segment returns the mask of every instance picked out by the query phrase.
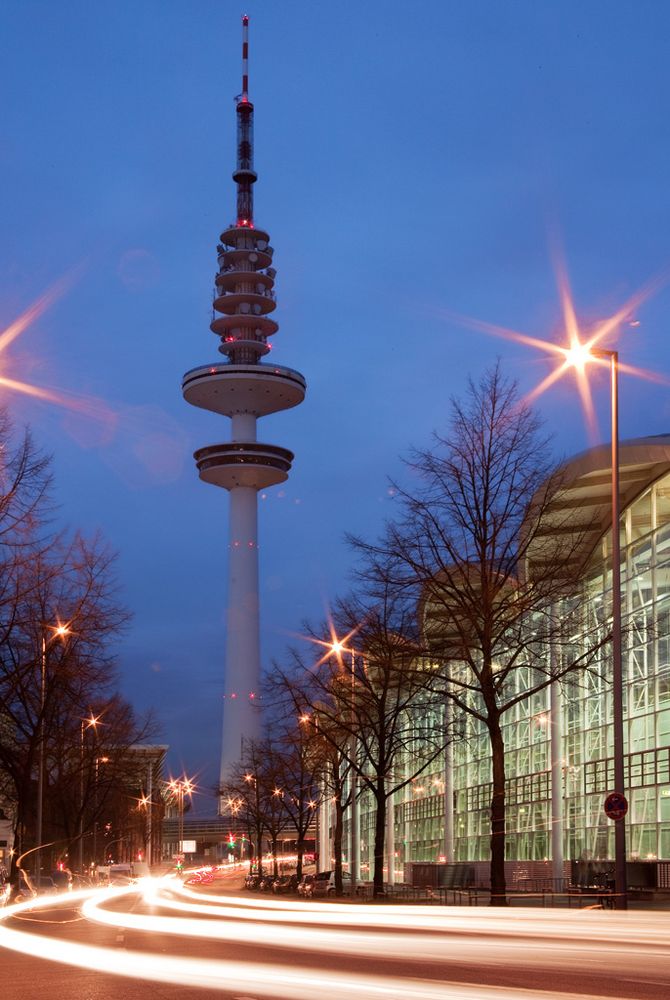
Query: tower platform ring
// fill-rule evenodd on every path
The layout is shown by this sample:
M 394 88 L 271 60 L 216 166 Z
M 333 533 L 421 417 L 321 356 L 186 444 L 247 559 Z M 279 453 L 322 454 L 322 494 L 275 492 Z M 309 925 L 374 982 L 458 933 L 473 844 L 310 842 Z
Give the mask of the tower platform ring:
M 247 303 L 251 306 L 260 306 L 261 314 L 252 313 L 244 315 L 265 315 L 276 309 L 276 302 L 273 297 L 256 292 L 231 291 L 216 295 L 213 305 L 216 310 L 227 315 L 238 315 L 233 312 L 243 303 Z M 246 278 L 246 283 L 251 284 L 254 282 Z
M 254 352 L 260 357 L 268 354 L 271 348 L 269 344 L 255 340 L 247 340 L 240 338 L 230 337 L 222 340 L 218 349 L 220 353 L 227 354 L 241 348 L 245 348 Z
M 255 254 L 256 260 L 251 262 L 256 268 L 263 269 L 268 267 L 272 264 L 273 256 L 273 251 L 269 252 L 262 250 L 242 247 L 242 248 L 227 249 L 218 255 L 218 260 L 219 266 L 227 266 L 233 264 L 237 261 L 249 260 L 249 254 Z
M 275 321 L 263 316 L 250 313 L 238 313 L 230 315 L 223 314 L 215 317 L 209 326 L 212 332 L 223 338 L 237 329 L 245 329 L 258 330 L 266 337 L 274 335 L 278 331 L 279 327 Z
M 251 365 L 235 365 L 223 362 L 199 367 L 185 373 L 182 384 L 183 396 L 188 403 L 210 411 L 231 417 L 235 413 L 251 412 L 258 417 L 288 409 L 300 404 L 306 395 L 306 382 L 304 376 L 292 369 L 263 363 Z
M 274 279 L 262 271 L 252 271 L 235 269 L 217 273 L 215 280 L 216 287 L 225 288 L 234 287 L 241 283 L 252 283 L 263 284 L 264 287 L 271 289 L 274 284 Z
M 257 443 L 228 442 L 220 445 L 207 446 L 197 450 L 194 454 L 200 478 L 204 481 L 228 490 L 238 487 L 249 487 L 259 490 L 284 482 L 288 476 L 294 456 L 292 452 L 282 447 Z
M 220 242 L 234 247 L 237 246 L 237 241 L 241 235 L 253 236 L 256 241 L 269 243 L 270 237 L 268 232 L 254 226 L 240 226 L 232 225 L 222 232 L 220 236 Z

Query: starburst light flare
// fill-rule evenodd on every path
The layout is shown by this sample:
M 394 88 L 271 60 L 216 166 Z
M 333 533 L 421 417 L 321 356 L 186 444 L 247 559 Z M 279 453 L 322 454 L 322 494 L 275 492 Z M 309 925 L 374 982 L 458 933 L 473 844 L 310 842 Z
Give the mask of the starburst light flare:
M 588 431 L 594 439 L 597 435 L 597 425 L 587 368 L 591 364 L 609 368 L 609 358 L 598 354 L 598 349 L 616 339 L 625 323 L 634 328 L 640 325 L 634 318 L 636 310 L 668 281 L 670 272 L 665 271 L 652 278 L 633 294 L 610 316 L 592 325 L 587 331 L 581 328 L 577 316 L 566 267 L 559 253 L 554 253 L 554 265 L 562 315 L 561 329 L 565 337 L 565 344 L 560 344 L 492 323 L 453 313 L 448 314 L 451 319 L 466 327 L 528 346 L 558 360 L 556 365 L 526 396 L 527 403 L 535 400 L 570 371 L 574 372 Z M 670 379 L 660 373 L 619 362 L 619 371 L 659 384 L 670 385 Z
M 10 345 L 48 310 L 57 301 L 71 288 L 82 272 L 85 265 L 80 264 L 69 271 L 56 281 L 5 328 L 0 330 L 0 362 L 4 370 L 0 374 L 0 387 L 51 403 L 111 426 L 116 423 L 117 417 L 113 410 L 102 400 L 95 397 L 68 392 L 45 386 L 38 386 L 4 373 L 9 356 L 6 352 Z
M 320 639 L 313 636 L 301 634 L 299 637 L 325 650 L 311 669 L 317 669 L 333 655 L 337 658 L 340 667 L 344 667 L 343 654 L 352 652 L 350 642 L 360 630 L 361 624 L 357 625 L 344 636 L 338 637 L 331 614 L 329 612 L 327 617 L 330 640 Z

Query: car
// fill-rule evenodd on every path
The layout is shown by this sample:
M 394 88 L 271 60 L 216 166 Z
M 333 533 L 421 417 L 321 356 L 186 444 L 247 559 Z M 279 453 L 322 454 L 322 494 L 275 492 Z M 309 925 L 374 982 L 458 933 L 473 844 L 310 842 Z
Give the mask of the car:
M 315 874 L 312 873 L 303 875 L 297 885 L 297 894 L 304 897 L 310 895 L 309 889 L 315 878 Z
M 315 875 L 314 880 L 309 887 L 309 891 L 304 894 L 310 897 L 317 897 L 330 896 L 334 895 L 336 890 L 335 879 L 335 870 L 328 870 L 330 871 L 320 872 Z M 351 875 L 347 872 L 342 872 L 343 890 L 345 894 L 351 894 L 352 884 Z
M 272 885 L 272 892 L 275 894 L 285 894 L 295 892 L 299 881 L 296 874 L 282 876 L 275 880 Z
M 272 874 L 265 874 L 260 878 L 258 886 L 258 891 L 271 892 L 273 884 L 275 880 L 275 876 Z

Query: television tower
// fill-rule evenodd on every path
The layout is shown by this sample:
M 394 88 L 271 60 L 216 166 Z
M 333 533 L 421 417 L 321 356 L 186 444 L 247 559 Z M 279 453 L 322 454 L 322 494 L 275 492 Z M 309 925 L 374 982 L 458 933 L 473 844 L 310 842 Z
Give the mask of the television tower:
M 278 324 L 268 316 L 275 310 L 273 251 L 268 233 L 254 225 L 253 186 L 258 177 L 253 168 L 253 106 L 248 97 L 248 16 L 243 16 L 242 92 L 236 99 L 237 135 L 237 165 L 232 177 L 237 187 L 237 218 L 220 236 L 211 329 L 221 340 L 218 350 L 227 360 L 189 370 L 183 378 L 182 389 L 186 402 L 232 419 L 230 441 L 201 448 L 194 453 L 200 479 L 230 492 L 228 575 L 228 593 L 221 777 L 223 783 L 242 755 L 245 742 L 261 737 L 260 706 L 257 701 L 260 681 L 260 659 L 257 506 L 257 492 L 286 481 L 294 455 L 288 449 L 257 441 L 257 418 L 299 405 L 305 397 L 306 381 L 298 371 L 261 361 L 271 348 L 268 339 L 278 331 Z

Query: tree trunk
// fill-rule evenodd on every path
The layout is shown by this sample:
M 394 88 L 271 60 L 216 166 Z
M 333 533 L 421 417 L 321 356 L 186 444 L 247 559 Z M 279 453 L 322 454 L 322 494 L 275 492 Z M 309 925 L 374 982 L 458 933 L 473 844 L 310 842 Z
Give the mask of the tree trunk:
M 8 902 L 12 903 L 18 891 L 19 883 L 19 873 L 17 864 L 21 851 L 17 849 L 17 845 L 21 845 L 22 841 L 21 833 L 23 826 L 23 811 L 20 800 L 17 804 L 17 810 L 16 821 L 14 827 L 14 850 L 10 857 L 10 869 L 9 874 L 10 890 L 10 894 Z
M 302 878 L 303 860 L 304 851 L 305 847 L 304 834 L 300 831 L 297 846 L 297 851 L 296 874 L 298 879 Z
M 376 807 L 374 842 L 373 898 L 379 898 L 384 896 L 384 856 L 386 825 L 386 818 L 387 802 L 384 778 L 379 778 L 375 789 Z
M 333 843 L 335 871 L 335 886 L 336 896 L 342 896 L 343 892 L 342 879 L 342 851 L 343 829 L 343 808 L 341 800 L 341 795 L 338 794 L 335 801 L 335 824 L 333 832 Z
M 262 826 L 258 825 L 256 828 L 256 869 L 259 876 L 262 872 Z
M 490 867 L 491 893 L 490 901 L 492 906 L 507 906 L 505 874 L 505 772 L 504 743 L 499 716 L 489 716 L 487 722 L 490 739 L 492 755 L 493 789 L 491 804 L 491 836 Z

